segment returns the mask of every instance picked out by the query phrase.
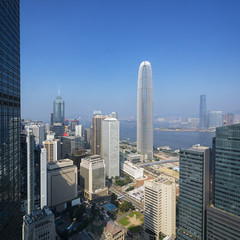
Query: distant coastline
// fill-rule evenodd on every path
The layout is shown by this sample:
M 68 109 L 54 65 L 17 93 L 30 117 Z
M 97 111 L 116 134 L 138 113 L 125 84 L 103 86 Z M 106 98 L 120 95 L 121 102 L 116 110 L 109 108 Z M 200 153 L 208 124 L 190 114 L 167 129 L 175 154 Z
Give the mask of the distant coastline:
M 199 130 L 201 129 L 188 129 L 172 128 L 154 128 L 154 131 L 162 131 L 177 132 L 215 132 L 215 130 L 209 129 Z

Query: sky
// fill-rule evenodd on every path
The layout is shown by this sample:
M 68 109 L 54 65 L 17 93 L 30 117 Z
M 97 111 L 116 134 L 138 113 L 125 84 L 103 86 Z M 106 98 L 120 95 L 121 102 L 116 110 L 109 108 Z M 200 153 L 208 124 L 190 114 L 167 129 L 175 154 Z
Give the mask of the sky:
M 154 96 L 154 113 L 162 117 L 167 116 L 198 116 L 200 94 L 207 94 L 207 110 L 221 110 L 225 112 L 240 111 L 240 29 L 240 0 L 151 0 L 147 1 L 131 0 L 24 0 L 21 4 L 21 97 L 22 101 L 21 106 L 22 118 L 50 122 L 50 114 L 53 108 L 53 102 L 59 90 L 65 102 L 65 112 L 66 118 L 86 117 L 91 118 L 94 110 L 101 110 L 105 115 L 113 111 L 118 112 L 120 119 L 135 118 L 137 106 L 137 89 L 138 69 L 141 62 L 147 60 L 152 64 Z

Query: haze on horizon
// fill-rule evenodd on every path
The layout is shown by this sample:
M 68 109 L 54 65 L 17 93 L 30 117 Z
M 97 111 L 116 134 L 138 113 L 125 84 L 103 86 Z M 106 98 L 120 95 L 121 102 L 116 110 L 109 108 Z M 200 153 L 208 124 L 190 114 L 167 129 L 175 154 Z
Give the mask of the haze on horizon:
M 36 1 L 27 0 L 21 2 L 21 55 L 22 117 L 34 120 L 49 121 L 53 106 L 53 101 L 57 95 L 59 88 L 65 103 L 66 118 L 71 118 L 80 116 L 91 117 L 94 110 L 100 110 L 105 114 L 115 111 L 119 113 L 119 118 L 136 118 L 137 106 L 137 91 L 138 69 L 141 62 L 146 60 L 151 63 L 153 75 L 154 105 L 154 114 L 161 116 L 198 116 L 199 110 L 199 99 L 201 94 L 207 94 L 207 110 L 222 110 L 227 113 L 239 110 L 240 97 L 239 93 L 240 85 L 240 50 L 239 46 L 240 38 L 239 26 L 240 22 L 240 1 L 232 0 L 230 5 L 228 0 L 207 2 L 199 1 L 149 1 L 107 1 L 48 0 Z

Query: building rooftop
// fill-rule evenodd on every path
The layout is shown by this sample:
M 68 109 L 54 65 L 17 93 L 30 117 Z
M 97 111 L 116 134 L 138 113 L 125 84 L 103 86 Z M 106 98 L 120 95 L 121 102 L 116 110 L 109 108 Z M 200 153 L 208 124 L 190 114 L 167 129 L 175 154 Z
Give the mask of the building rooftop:
M 46 206 L 44 206 L 43 209 L 41 209 L 34 211 L 30 214 L 26 214 L 24 217 L 25 224 L 27 225 L 40 221 L 42 219 L 43 219 L 48 216 L 53 215 L 52 211 Z
M 106 232 L 112 233 L 110 234 L 113 236 L 120 232 L 122 230 L 114 224 L 115 223 L 108 221 L 110 222 L 107 222 L 106 228 Z
M 63 159 L 61 160 L 50 162 L 47 163 L 47 169 L 50 170 L 54 170 L 60 168 L 71 166 L 73 166 L 73 161 L 69 159 Z
M 188 149 L 188 150 L 200 152 L 205 152 L 205 150 L 209 149 L 209 147 L 201 146 L 199 145 L 201 144 L 196 144 L 198 145 L 195 145 Z

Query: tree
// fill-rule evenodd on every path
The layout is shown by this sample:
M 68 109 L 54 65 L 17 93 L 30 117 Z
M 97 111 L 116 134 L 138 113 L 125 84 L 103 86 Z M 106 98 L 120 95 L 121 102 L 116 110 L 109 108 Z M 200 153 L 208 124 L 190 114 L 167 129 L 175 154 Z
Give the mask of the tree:
M 74 209 L 73 215 L 72 216 L 78 220 L 80 220 L 85 212 L 85 208 L 81 203 L 81 205 Z
M 111 198 L 111 203 L 113 203 L 114 205 L 114 203 L 117 199 L 118 196 L 114 193 L 112 193 Z

